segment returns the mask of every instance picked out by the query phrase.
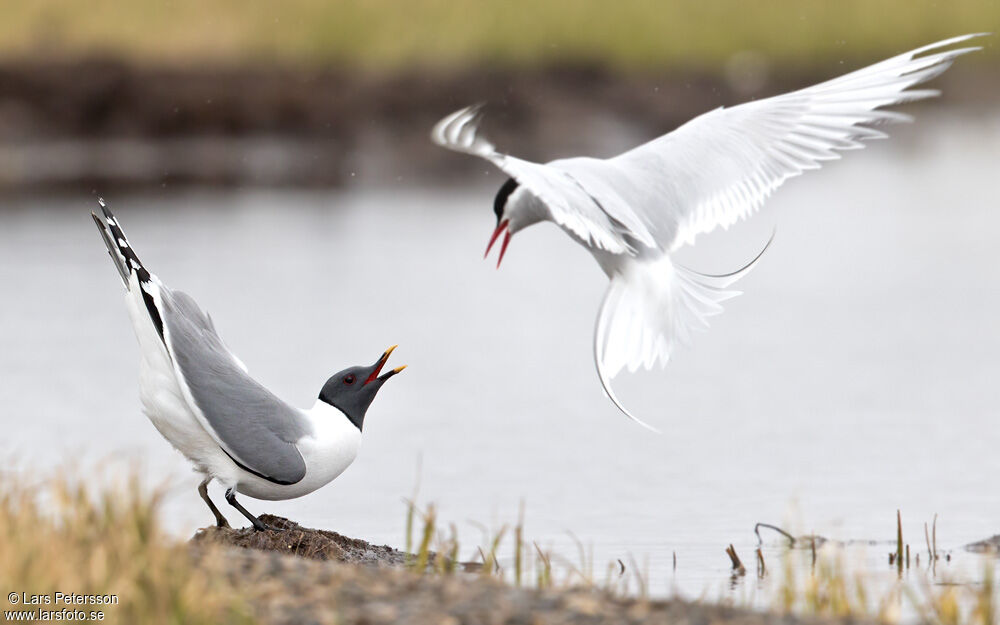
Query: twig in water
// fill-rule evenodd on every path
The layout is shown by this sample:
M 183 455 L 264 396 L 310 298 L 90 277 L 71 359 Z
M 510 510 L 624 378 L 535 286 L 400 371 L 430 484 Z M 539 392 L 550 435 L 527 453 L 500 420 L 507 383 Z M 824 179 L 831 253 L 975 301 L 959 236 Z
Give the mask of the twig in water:
M 518 522 L 515 528 L 515 582 L 516 586 L 521 587 L 522 570 L 523 540 L 524 508 L 524 500 L 522 499 L 520 503 L 519 510 Z
M 746 571 L 732 544 L 730 544 L 726 550 L 727 555 L 731 558 L 732 568 L 738 575 L 742 576 L 745 575 Z
M 927 545 L 929 562 L 933 562 L 934 556 L 929 535 L 927 522 L 924 523 L 926 547 Z
M 673 571 L 675 572 L 677 568 L 677 560 L 676 551 L 673 551 L 672 560 L 673 567 Z
M 616 560 L 620 567 L 619 574 L 620 577 L 624 575 L 626 571 L 626 569 L 625 565 L 621 559 L 620 558 Z
M 897 509 L 897 540 L 896 561 L 897 569 L 901 574 L 903 566 L 903 542 L 901 522 L 901 513 L 899 509 Z
M 758 547 L 756 550 L 758 569 L 757 574 L 759 579 L 765 577 L 767 572 L 762 550 Z
M 936 547 L 936 528 L 937 514 L 935 514 L 933 519 L 932 528 L 932 537 L 933 555 L 933 559 L 937 561 L 938 557 Z
M 758 539 L 758 545 L 762 545 L 763 541 L 760 535 L 759 530 L 761 527 L 775 531 L 783 535 L 789 540 L 790 546 L 794 547 L 796 542 L 796 538 L 788 532 L 774 525 L 763 523 L 757 523 L 755 526 L 754 531 Z

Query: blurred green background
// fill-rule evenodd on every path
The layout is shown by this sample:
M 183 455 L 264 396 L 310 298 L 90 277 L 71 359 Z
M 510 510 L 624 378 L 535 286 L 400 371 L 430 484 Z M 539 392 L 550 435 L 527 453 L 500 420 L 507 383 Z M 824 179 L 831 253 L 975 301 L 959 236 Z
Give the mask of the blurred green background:
M 0 24 L 0 191 L 167 189 L 178 184 L 203 186 L 334 187 L 360 183 L 425 185 L 482 172 L 477 163 L 432 147 L 426 132 L 442 115 L 473 102 L 488 102 L 486 129 L 499 145 L 528 158 L 545 160 L 568 154 L 606 155 L 671 129 L 706 110 L 799 88 L 937 41 L 962 34 L 995 30 L 1000 21 L 1000 0 L 756 0 L 471 1 L 417 0 L 288 0 L 284 2 L 175 0 L 31 0 L 5 3 Z M 945 93 L 941 105 L 994 110 L 1000 99 L 995 36 L 975 40 L 985 50 L 968 56 L 933 84 Z
M 752 49 L 766 55 L 773 64 L 802 67 L 871 60 L 957 34 L 995 30 L 1000 23 L 1000 2 L 985 0 L 928 1 L 924 0 L 647 0 L 507 1 L 385 0 L 288 0 L 281 2 L 222 0 L 32 0 L 5 3 L 0 29 L 0 54 L 10 57 L 73 57 L 98 54 L 138 60 L 145 63 L 256 62 L 263 60 L 312 65 L 331 63 L 361 68 L 395 69 L 417 65 L 452 67 L 484 63 L 516 67 L 566 63 L 592 63 L 627 69 L 694 67 L 713 72 L 737 50 Z M 996 61 L 995 49 L 972 62 Z

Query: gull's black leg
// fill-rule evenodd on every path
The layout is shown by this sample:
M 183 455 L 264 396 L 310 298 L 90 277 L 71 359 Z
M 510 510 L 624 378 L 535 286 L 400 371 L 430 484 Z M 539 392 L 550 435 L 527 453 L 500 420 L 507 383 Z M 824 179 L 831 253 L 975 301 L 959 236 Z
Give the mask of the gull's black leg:
M 224 528 L 229 528 L 230 526 L 228 522 L 208 496 L 207 487 L 213 477 L 207 477 L 198 485 L 198 493 L 208 506 L 212 512 L 216 520 L 217 527 Z
M 242 506 L 236 499 L 235 490 L 232 488 L 226 490 L 225 497 L 227 502 L 235 508 L 249 520 L 257 531 L 272 530 L 277 530 L 277 528 L 273 528 L 266 525 Z

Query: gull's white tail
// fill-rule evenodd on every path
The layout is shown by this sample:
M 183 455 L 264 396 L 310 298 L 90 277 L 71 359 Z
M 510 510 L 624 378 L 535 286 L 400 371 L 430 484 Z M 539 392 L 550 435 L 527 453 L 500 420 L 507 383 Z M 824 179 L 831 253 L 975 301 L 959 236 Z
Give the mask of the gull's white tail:
M 722 312 L 722 302 L 742 293 L 728 288 L 749 272 L 763 255 L 773 239 L 773 234 L 764 249 L 747 265 L 735 272 L 723 275 L 705 275 L 674 264 L 666 254 L 655 260 L 630 262 L 622 272 L 613 275 L 597 318 L 594 339 L 594 357 L 601 383 L 608 396 L 626 416 L 651 430 L 657 431 L 628 411 L 617 398 L 611 386 L 611 380 L 626 367 L 632 373 L 641 367 L 649 369 L 656 365 L 665 366 L 676 344 L 688 344 L 693 331 L 708 329 L 708 318 Z
M 129 243 L 117 219 L 103 199 L 98 197 L 98 203 L 103 214 L 104 220 L 92 212 L 92 217 L 107 248 L 108 253 L 115 266 L 130 297 L 135 294 L 131 277 L 134 273 L 139 287 L 138 291 L 142 302 L 161 339 L 164 335 L 162 318 L 157 304 L 160 286 L 158 280 L 143 265 Z

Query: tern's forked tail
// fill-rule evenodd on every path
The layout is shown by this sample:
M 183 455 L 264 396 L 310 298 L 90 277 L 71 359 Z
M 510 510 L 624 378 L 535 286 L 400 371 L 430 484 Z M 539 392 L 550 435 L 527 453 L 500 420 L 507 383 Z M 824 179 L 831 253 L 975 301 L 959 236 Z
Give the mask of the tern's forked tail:
M 693 331 L 708 329 L 708 318 L 723 311 L 721 303 L 741 293 L 728 288 L 749 272 L 763 255 L 773 239 L 773 234 L 764 249 L 747 265 L 735 272 L 723 275 L 706 275 L 673 264 L 668 255 L 649 261 L 635 261 L 622 272 L 613 276 L 600 309 L 595 326 L 594 347 L 595 362 L 602 385 L 609 398 L 626 416 L 651 430 L 657 430 L 639 419 L 623 406 L 612 389 L 611 380 L 626 367 L 631 373 L 640 368 L 650 369 L 655 365 L 665 366 L 677 343 L 688 344 Z

